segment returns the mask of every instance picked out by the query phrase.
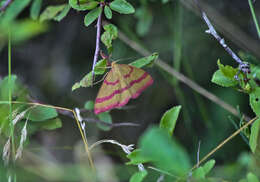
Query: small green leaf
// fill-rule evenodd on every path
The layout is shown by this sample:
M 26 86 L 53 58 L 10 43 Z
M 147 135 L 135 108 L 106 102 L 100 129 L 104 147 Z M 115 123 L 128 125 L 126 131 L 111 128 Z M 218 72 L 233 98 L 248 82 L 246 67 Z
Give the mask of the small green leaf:
M 256 87 L 249 95 L 250 99 L 250 105 L 253 110 L 258 117 L 260 116 L 260 87 Z
M 137 165 L 137 164 L 149 162 L 152 159 L 147 158 L 147 156 L 143 156 L 141 150 L 142 149 L 137 149 L 133 151 L 128 155 L 127 156 L 130 160 L 131 161 L 127 162 L 127 165 Z
M 92 85 L 92 72 L 90 72 L 82 78 L 80 82 L 76 82 L 72 87 L 72 91 L 73 91 L 81 87 L 88 87 Z M 101 59 L 103 60 L 98 61 L 96 65 L 94 70 L 95 74 L 96 75 L 100 75 L 104 74 L 104 73 L 106 69 L 107 61 L 106 59 Z
M 250 173 L 247 174 L 247 178 L 248 182 L 259 182 L 258 178 L 257 177 L 257 176 L 250 172 Z
M 130 179 L 130 182 L 142 182 L 147 175 L 147 171 L 146 170 L 142 170 L 142 171 L 137 172 L 132 175 Z
M 42 0 L 33 0 L 33 2 L 30 8 L 30 17 L 34 20 L 36 20 L 38 18 L 40 11 L 42 3 Z
M 112 12 L 110 8 L 108 7 L 110 6 L 105 6 L 104 9 L 104 13 L 107 19 L 111 19 L 112 17 Z
M 27 114 L 28 119 L 32 121 L 42 121 L 54 118 L 58 116 L 57 111 L 55 109 L 43 106 L 36 106 L 36 107 L 30 110 Z
M 192 174 L 192 177 L 196 180 L 205 179 L 205 173 L 202 167 L 197 168 Z
M 145 57 L 139 59 L 129 64 L 133 66 L 134 66 L 138 68 L 142 68 L 142 67 L 151 65 L 158 57 L 160 55 L 157 53 L 153 53 L 152 55 Z
M 182 106 L 176 106 L 172 108 L 165 112 L 162 118 L 161 119 L 160 124 L 160 128 L 165 129 L 167 131 L 170 136 L 172 136 L 176 123 L 177 119 L 178 118 L 181 107 Z
M 118 34 L 118 32 L 117 27 L 112 24 L 109 24 L 104 26 L 105 31 L 102 35 L 101 38 L 101 40 L 105 45 L 111 54 L 112 48 L 111 50 L 112 46 L 112 41 L 117 38 Z
M 60 119 L 58 118 L 54 118 L 56 119 L 45 120 L 47 121 L 41 122 L 39 123 L 38 128 L 41 130 L 54 130 L 58 128 L 61 128 L 62 127 L 62 123 Z
M 209 161 L 204 164 L 203 167 L 202 167 L 205 173 L 206 176 L 211 170 L 214 166 L 215 164 L 215 160 L 213 159 Z
M 89 110 L 93 110 L 94 108 L 94 103 L 91 99 L 90 101 L 85 102 L 84 107 L 85 109 Z
M 66 4 L 61 4 L 63 5 L 49 6 L 41 13 L 40 18 L 40 22 L 42 22 L 46 20 L 55 19 L 55 17 L 59 15 L 59 13 L 61 13 L 64 9 L 68 8 L 68 5 Z
M 31 0 L 14 0 L 8 7 L 5 11 L 5 12 L 1 18 L 0 24 L 3 23 L 5 25 L 9 24 L 12 21 L 28 6 Z
M 56 16 L 55 15 L 54 20 L 59 21 L 60 21 L 67 16 L 68 13 L 70 9 L 70 6 L 68 5 L 66 5 L 62 11 Z
M 85 16 L 84 21 L 85 26 L 88 26 L 97 19 L 102 12 L 102 8 L 100 7 L 98 7 L 92 10 Z
M 9 99 L 9 90 L 13 93 L 15 89 L 16 85 L 17 76 L 15 75 L 11 75 L 11 78 L 9 83 L 9 79 L 7 75 L 2 81 L 1 79 L 0 86 L 0 100 L 3 101 L 8 101 Z
M 260 119 L 258 119 L 252 124 L 251 128 L 251 132 L 249 140 L 249 145 L 252 152 L 255 153 L 257 146 L 258 145 L 260 141 L 259 138 L 260 140 L 259 135 L 260 137 L 259 133 L 260 123 Z
M 231 79 L 234 79 L 235 75 L 237 74 L 238 70 L 237 68 L 233 68 L 233 67 L 228 65 L 224 66 L 223 63 L 222 65 L 219 59 L 217 62 L 219 69 L 223 74 L 225 76 Z
M 230 87 L 238 85 L 238 81 L 234 79 L 231 79 L 225 76 L 221 71 L 222 70 L 217 70 L 214 74 L 211 81 L 212 82 L 218 85 L 225 87 Z
M 174 138 L 169 136 L 167 132 L 164 130 L 157 128 L 153 128 L 149 129 L 142 137 L 140 141 L 141 150 L 141 154 L 146 157 L 151 159 L 155 166 L 161 169 L 169 172 L 175 175 L 180 176 L 187 174 L 190 169 L 191 166 L 188 155 L 182 146 L 180 146 Z
M 80 11 L 91 10 L 95 8 L 99 3 L 98 1 L 88 0 L 69 0 L 69 3 L 72 8 L 77 10 Z
M 109 124 L 112 124 L 112 118 L 109 112 L 103 112 L 97 115 L 97 116 L 99 119 L 100 120 L 105 122 Z M 97 126 L 101 129 L 105 131 L 107 131 L 111 129 L 112 128 L 104 124 L 98 123 Z
M 121 14 L 130 14 L 135 12 L 135 10 L 133 6 L 131 4 L 124 0 L 115 0 L 110 3 L 110 8 L 115 11 Z

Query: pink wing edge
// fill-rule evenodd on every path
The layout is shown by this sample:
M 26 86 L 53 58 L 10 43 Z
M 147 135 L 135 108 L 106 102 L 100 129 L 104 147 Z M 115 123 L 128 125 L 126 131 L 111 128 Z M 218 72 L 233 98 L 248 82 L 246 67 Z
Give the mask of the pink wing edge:
M 122 102 L 121 103 L 119 102 L 113 104 L 102 108 L 96 109 L 95 107 L 94 110 L 95 114 L 99 114 L 99 113 L 107 111 L 114 108 L 121 107 L 127 104 L 131 98 L 134 99 L 135 99 L 148 87 L 153 84 L 153 80 L 151 76 L 151 79 L 142 87 L 132 96 L 127 98 Z

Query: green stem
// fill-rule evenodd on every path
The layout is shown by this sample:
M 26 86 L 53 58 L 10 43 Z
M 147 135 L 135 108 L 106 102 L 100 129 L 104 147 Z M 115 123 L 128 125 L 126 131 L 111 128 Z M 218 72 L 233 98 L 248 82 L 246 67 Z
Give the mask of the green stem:
M 255 13 L 254 8 L 252 2 L 252 0 L 248 0 L 248 1 L 250 8 L 250 9 L 253 19 L 254 22 L 257 30 L 258 37 L 260 38 L 260 30 L 257 19 Z
M 10 122 L 9 120 L 10 126 L 10 132 L 12 147 L 11 152 L 12 150 L 12 161 L 14 166 L 15 160 L 15 145 L 14 130 L 14 126 L 12 122 L 12 102 L 11 104 L 12 99 L 12 95 L 11 78 L 11 33 L 9 28 L 8 41 L 8 83 L 9 87 L 8 94 L 8 99 L 10 104 L 9 105 L 9 114 Z M 16 177 L 15 172 L 13 176 L 14 181 L 16 181 Z

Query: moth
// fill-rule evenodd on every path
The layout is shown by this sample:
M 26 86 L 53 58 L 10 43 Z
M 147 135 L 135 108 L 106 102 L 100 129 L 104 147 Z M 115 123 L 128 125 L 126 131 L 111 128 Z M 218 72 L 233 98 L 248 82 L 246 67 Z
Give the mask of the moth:
M 153 80 L 151 76 L 143 70 L 139 68 L 130 65 L 124 64 L 118 64 L 115 62 L 111 62 L 111 69 L 106 76 L 96 98 L 94 108 L 95 115 L 103 112 L 126 105 L 131 98 L 134 99 L 138 97 L 141 93 L 143 91 L 149 86 L 153 84 Z

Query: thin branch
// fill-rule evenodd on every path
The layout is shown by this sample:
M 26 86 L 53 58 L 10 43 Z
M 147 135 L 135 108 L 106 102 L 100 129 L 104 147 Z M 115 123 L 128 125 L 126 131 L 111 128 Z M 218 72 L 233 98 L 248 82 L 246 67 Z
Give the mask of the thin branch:
M 99 16 L 97 22 L 97 26 L 96 24 L 97 28 L 96 41 L 96 45 L 94 57 L 93 61 L 92 70 L 92 79 L 91 81 L 93 84 L 94 76 L 95 73 L 94 72 L 95 66 L 97 62 L 100 49 L 100 39 L 101 29 L 101 25 L 102 11 Z M 101 2 L 100 6 L 102 9 L 103 12 L 103 5 Z
M 5 11 L 5 9 L 9 6 L 12 1 L 13 0 L 7 0 L 0 9 L 0 13 L 1 11 Z
M 155 62 L 154 64 L 168 73 L 173 76 L 177 78 L 177 79 L 185 84 L 198 93 L 215 103 L 239 118 L 240 118 L 240 115 L 236 109 L 232 106 L 205 89 L 181 73 L 177 71 L 173 68 L 171 67 L 162 60 L 158 58 Z M 125 35 L 120 31 L 118 31 L 118 35 L 119 39 L 125 43 L 134 50 L 141 54 L 141 55 L 146 56 L 151 54 L 151 52 L 150 52 L 135 42 L 131 40 Z M 244 114 L 245 118 L 245 120 L 249 121 L 250 119 L 249 117 Z
M 250 73 L 250 68 L 248 63 L 244 62 L 232 51 L 230 47 L 229 48 L 225 42 L 224 38 L 221 38 L 218 33 L 217 33 L 215 29 L 208 18 L 205 12 L 203 11 L 202 10 L 199 4 L 198 0 L 194 0 L 198 7 L 203 19 L 207 25 L 209 29 L 205 31 L 207 32 L 205 33 L 211 34 L 220 44 L 226 51 L 227 53 L 231 55 L 231 56 L 239 65 L 239 70 L 246 74 Z
M 255 13 L 252 1 L 250 0 L 248 0 L 248 1 L 250 8 L 251 13 L 253 18 L 253 20 L 255 24 L 258 36 L 259 39 L 260 37 L 260 30 L 257 19 Z
M 99 123 L 107 126 L 111 128 L 118 127 L 127 126 L 131 126 L 135 127 L 140 126 L 139 124 L 126 122 L 124 123 L 108 123 L 98 119 L 87 117 L 83 118 L 82 117 L 82 121 L 83 121 L 87 123 L 94 123 L 98 124 Z M 72 116 L 71 112 L 66 111 L 62 110 L 57 110 L 60 114 L 68 116 L 72 118 L 73 118 L 73 114 Z M 87 111 L 84 109 L 80 109 L 80 113 L 81 112 Z
M 236 131 L 222 142 L 210 152 L 204 157 L 195 165 L 193 166 L 191 170 L 193 170 L 197 168 L 200 164 L 206 160 L 219 149 L 229 141 L 239 134 L 239 133 L 250 125 L 259 118 L 257 117 L 254 118 L 248 122 L 239 129 Z

